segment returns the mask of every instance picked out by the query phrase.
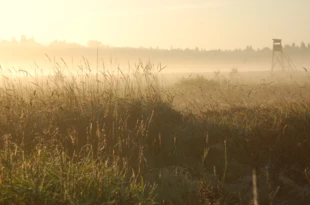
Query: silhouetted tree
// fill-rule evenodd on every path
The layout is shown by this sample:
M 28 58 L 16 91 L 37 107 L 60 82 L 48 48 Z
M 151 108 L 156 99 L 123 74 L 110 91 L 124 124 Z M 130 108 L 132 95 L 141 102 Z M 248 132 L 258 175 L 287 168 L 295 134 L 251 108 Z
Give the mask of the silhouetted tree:
M 306 44 L 302 41 L 300 45 L 300 49 L 303 51 L 306 50 Z
M 288 44 L 287 43 L 284 47 L 285 50 L 290 50 L 291 48 L 292 47 Z
M 255 50 L 251 47 L 253 46 L 248 46 L 245 48 L 245 52 L 253 52 Z

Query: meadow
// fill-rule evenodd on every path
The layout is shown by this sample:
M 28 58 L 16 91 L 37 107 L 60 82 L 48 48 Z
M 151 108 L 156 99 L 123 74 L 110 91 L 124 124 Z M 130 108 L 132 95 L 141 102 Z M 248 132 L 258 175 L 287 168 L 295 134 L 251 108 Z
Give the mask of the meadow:
M 25 77 L 11 78 L 2 73 L 0 91 L 0 204 L 61 204 L 65 205 L 78 204 L 239 204 L 310 204 L 310 79 L 307 70 L 290 73 L 241 73 L 234 69 L 229 73 L 216 72 L 208 76 L 197 74 L 186 76 L 172 83 L 161 77 L 163 66 L 140 62 L 125 71 L 117 67 L 112 69 L 103 65 L 96 69 L 91 69 L 87 61 L 78 68 L 76 75 L 65 75 L 67 67 L 65 62 L 52 63 L 53 75 L 42 77 L 20 70 Z

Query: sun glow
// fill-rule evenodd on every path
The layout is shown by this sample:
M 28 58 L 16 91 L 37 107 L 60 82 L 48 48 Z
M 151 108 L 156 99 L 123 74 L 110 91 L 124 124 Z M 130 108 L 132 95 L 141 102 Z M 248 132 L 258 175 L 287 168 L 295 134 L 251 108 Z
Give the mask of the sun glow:
M 96 0 L 83 1 L 71 0 L 31 0 L 27 1 L 21 0 L 12 0 L 10 1 L 1 1 L 0 23 L 1 27 L 0 39 L 10 39 L 14 37 L 19 39 L 22 34 L 33 37 L 41 43 L 48 43 L 56 39 L 75 42 L 85 45 L 92 39 L 101 41 L 105 44 L 120 46 L 147 47 L 151 46 L 164 48 L 177 47 L 199 47 L 208 49 L 245 47 L 250 44 L 255 47 L 263 47 L 268 45 L 271 38 L 280 36 L 290 43 L 296 41 L 297 38 L 309 42 L 310 25 L 307 23 L 310 15 L 307 10 L 310 6 L 309 1 L 303 0 L 293 1 L 282 1 L 276 0 L 271 2 L 266 0 L 256 1 L 235 0 L 207 1 L 197 0 L 193 1 L 185 0 L 178 1 L 174 0 L 168 1 L 160 0 L 156 1 L 128 0 L 106 0 L 102 1 Z

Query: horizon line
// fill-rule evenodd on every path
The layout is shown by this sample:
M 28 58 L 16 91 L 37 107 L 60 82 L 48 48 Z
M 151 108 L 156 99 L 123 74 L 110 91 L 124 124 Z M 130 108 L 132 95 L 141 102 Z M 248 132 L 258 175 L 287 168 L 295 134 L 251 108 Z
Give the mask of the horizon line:
M 243 48 L 240 47 L 236 48 L 216 48 L 210 49 L 202 47 L 197 46 L 193 47 L 178 47 L 171 45 L 170 48 L 166 47 L 167 48 L 156 46 L 124 46 L 119 46 L 107 44 L 105 44 L 101 41 L 92 39 L 88 40 L 85 44 L 79 42 L 75 42 L 65 39 L 64 40 L 56 39 L 53 40 L 48 43 L 44 43 L 36 40 L 32 35 L 32 37 L 28 37 L 24 34 L 20 36 L 19 40 L 14 36 L 12 36 L 10 40 L 6 39 L 0 39 L 0 43 L 7 41 L 7 42 L 12 43 L 15 41 L 20 44 L 22 44 L 24 40 L 28 41 L 32 41 L 45 47 L 52 45 L 54 43 L 64 43 L 69 45 L 71 44 L 76 45 L 87 48 L 92 48 L 96 47 L 98 48 L 101 46 L 112 48 L 122 48 L 143 49 L 147 49 L 168 50 L 187 50 L 185 49 L 193 50 L 197 49 L 207 51 L 212 51 L 219 50 L 223 51 L 242 50 L 246 49 L 249 47 L 253 49 L 254 50 L 261 50 L 267 48 L 271 49 L 272 48 L 272 39 L 270 39 L 271 43 L 270 44 L 271 46 L 267 46 L 255 47 L 255 49 L 252 45 L 248 45 Z M 301 44 L 303 44 L 307 47 L 310 47 L 310 43 L 305 43 L 302 39 L 299 44 L 298 44 L 294 42 L 290 44 L 283 44 L 283 46 L 287 46 L 288 45 L 292 46 L 294 44 L 296 47 L 300 47 Z M 93 44 L 97 43 L 97 45 L 88 45 L 93 42 Z

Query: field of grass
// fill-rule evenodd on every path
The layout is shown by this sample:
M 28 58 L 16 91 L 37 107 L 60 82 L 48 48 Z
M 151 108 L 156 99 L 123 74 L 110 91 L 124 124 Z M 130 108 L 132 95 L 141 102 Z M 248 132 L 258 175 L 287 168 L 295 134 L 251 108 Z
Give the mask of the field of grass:
M 2 74 L 0 93 L 0 204 L 199 204 L 310 204 L 310 80 L 307 72 L 290 74 L 266 75 L 262 80 L 250 81 L 235 71 L 224 77 L 217 72 L 211 80 L 200 75 L 184 78 L 173 84 L 165 83 L 158 76 L 163 67 L 141 62 L 125 73 L 120 69 L 112 70 L 103 67 L 92 71 L 88 64 L 79 67 L 79 74 L 74 76 L 65 76 L 66 63 L 54 64 L 55 75 L 44 77 L 33 76 L 25 74 L 25 78 L 8 78 Z

